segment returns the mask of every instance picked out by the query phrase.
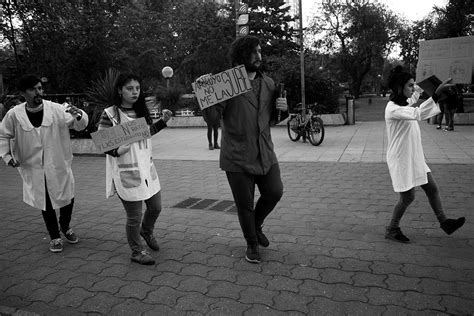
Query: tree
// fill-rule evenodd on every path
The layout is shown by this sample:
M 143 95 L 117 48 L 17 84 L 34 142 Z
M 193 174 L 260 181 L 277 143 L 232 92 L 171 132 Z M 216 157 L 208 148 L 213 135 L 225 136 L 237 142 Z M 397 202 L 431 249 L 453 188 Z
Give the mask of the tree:
M 383 58 L 394 44 L 399 35 L 398 30 L 399 23 L 395 14 L 377 2 L 354 2 L 324 1 L 321 6 L 321 15 L 314 18 L 310 25 L 309 30 L 312 35 L 317 38 L 313 43 L 313 47 L 321 51 L 333 54 L 342 70 L 345 77 L 340 79 L 349 81 L 350 93 L 356 97 L 360 94 L 363 80 L 377 59 Z
M 418 42 L 421 40 L 427 40 L 454 37 L 467 36 L 473 36 L 469 14 L 474 14 L 474 8 L 471 0 L 450 0 L 445 7 L 440 7 L 434 6 L 432 12 L 429 17 L 411 23 L 404 26 L 401 32 L 402 36 L 400 38 L 401 53 L 400 54 L 406 64 L 415 67 L 418 61 L 418 52 L 419 46 Z
M 401 48 L 400 55 L 405 64 L 410 66 L 408 67 L 413 70 L 416 66 L 418 59 L 418 53 L 419 41 L 425 39 L 432 37 L 434 30 L 434 19 L 429 17 L 415 22 L 414 21 L 411 25 L 407 25 L 401 29 L 400 36 L 400 41 L 399 43 Z
M 266 48 L 265 55 L 270 56 L 274 55 L 281 56 L 291 54 L 295 56 L 298 51 L 299 46 L 295 41 L 298 31 L 292 26 L 298 17 L 294 17 L 289 14 L 289 8 L 283 0 L 248 0 L 249 10 L 249 34 L 258 36 Z
M 471 27 L 471 23 L 468 16 L 474 13 L 474 8 L 472 0 L 450 0 L 446 6 L 447 7 L 440 7 L 434 6 L 434 10 L 439 18 L 430 37 L 434 39 L 440 38 L 459 37 L 473 35 Z

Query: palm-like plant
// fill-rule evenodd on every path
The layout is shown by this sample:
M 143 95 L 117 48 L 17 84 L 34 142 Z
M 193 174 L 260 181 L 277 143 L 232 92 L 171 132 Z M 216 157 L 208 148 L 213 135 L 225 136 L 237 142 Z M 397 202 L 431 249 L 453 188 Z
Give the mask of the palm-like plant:
M 87 97 L 91 102 L 92 113 L 90 113 L 90 119 L 88 129 L 89 133 L 96 131 L 102 113 L 105 108 L 114 104 L 115 85 L 120 72 L 113 68 L 109 68 L 103 77 L 99 77 L 96 81 L 92 83 L 92 86 L 86 89 L 85 93 Z
M 103 77 L 99 77 L 99 79 L 92 83 L 92 86 L 85 91 L 86 96 L 90 99 L 93 103 L 105 106 L 109 106 L 113 105 L 114 100 L 115 88 L 116 81 L 120 73 L 119 71 L 113 68 L 109 68 Z

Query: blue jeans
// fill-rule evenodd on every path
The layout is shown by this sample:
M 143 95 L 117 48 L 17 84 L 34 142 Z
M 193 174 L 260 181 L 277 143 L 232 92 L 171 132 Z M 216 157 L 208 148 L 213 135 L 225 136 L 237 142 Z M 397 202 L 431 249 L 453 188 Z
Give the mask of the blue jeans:
M 256 175 L 240 172 L 226 172 L 228 180 L 238 212 L 239 222 L 245 238 L 248 244 L 252 244 L 257 243 L 256 228 L 262 225 L 265 219 L 274 208 L 281 198 L 283 194 L 283 185 L 281 179 L 279 164 L 274 164 L 266 175 Z M 260 193 L 260 197 L 254 207 L 254 203 L 255 185 L 257 185 Z
M 141 229 L 147 235 L 153 235 L 154 225 L 161 211 L 161 192 L 158 192 L 150 198 L 144 201 L 146 205 L 146 209 L 142 219 L 142 201 L 126 201 L 122 199 L 121 200 L 127 215 L 126 230 L 126 234 L 129 245 L 133 253 L 137 253 L 145 250 L 141 240 L 140 233 Z

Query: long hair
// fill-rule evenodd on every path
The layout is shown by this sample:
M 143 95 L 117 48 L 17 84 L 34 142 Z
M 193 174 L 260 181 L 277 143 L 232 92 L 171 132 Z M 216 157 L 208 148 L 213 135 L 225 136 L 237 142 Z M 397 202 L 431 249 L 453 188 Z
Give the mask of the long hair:
M 407 97 L 403 94 L 404 86 L 409 80 L 414 78 L 414 76 L 407 72 L 403 70 L 403 66 L 397 65 L 395 68 L 391 70 L 388 80 L 388 86 L 392 91 L 390 96 L 390 100 L 399 105 L 403 106 L 407 105 Z
M 123 87 L 131 81 L 134 80 L 140 83 L 140 87 L 141 89 L 141 78 L 134 74 L 130 73 L 123 73 L 118 76 L 115 86 L 114 97 L 115 101 L 114 103 L 116 106 L 121 104 L 122 98 L 118 92 Z M 145 98 L 143 91 L 140 89 L 140 93 L 138 98 L 136 102 L 134 103 L 132 107 L 136 114 L 137 118 L 144 117 L 147 123 L 147 124 L 151 125 L 153 122 L 150 115 L 149 111 L 146 105 Z M 120 125 L 120 116 L 118 115 L 118 122 Z
M 251 55 L 254 49 L 260 44 L 260 40 L 254 36 L 249 35 L 237 38 L 231 45 L 228 55 L 232 66 L 236 66 L 242 64 L 247 64 L 250 60 Z

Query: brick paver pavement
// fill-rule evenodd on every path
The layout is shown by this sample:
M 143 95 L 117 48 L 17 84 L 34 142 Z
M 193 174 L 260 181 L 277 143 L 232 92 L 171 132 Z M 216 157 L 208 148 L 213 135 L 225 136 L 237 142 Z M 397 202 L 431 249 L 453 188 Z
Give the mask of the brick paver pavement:
M 218 167 L 217 161 L 156 160 L 163 189 L 163 211 L 157 222 L 156 233 L 162 250 L 155 254 L 158 263 L 152 267 L 131 263 L 124 230 L 125 214 L 118 198 L 104 199 L 104 157 L 75 157 L 73 165 L 77 184 L 75 209 L 72 224 L 81 239 L 77 245 L 66 244 L 63 253 L 55 254 L 48 251 L 48 239 L 40 213 L 22 202 L 21 182 L 16 170 L 0 165 L 0 195 L 2 219 L 0 225 L 0 313 L 11 314 L 21 311 L 49 315 L 107 314 L 136 315 L 306 315 L 321 315 L 468 314 L 474 312 L 474 227 L 472 219 L 473 193 L 473 164 L 436 164 L 431 166 L 439 184 L 447 215 L 454 217 L 466 215 L 468 221 L 460 231 L 448 237 L 441 231 L 422 191 L 417 190 L 417 198 L 401 222 L 404 232 L 413 240 L 413 244 L 399 244 L 385 240 L 383 234 L 397 196 L 392 190 L 385 163 L 304 162 L 281 162 L 281 168 L 285 191 L 283 198 L 266 222 L 265 230 L 271 242 L 270 247 L 262 249 L 263 262 L 258 265 L 249 264 L 243 258 L 245 247 L 236 215 L 231 209 L 212 210 L 212 205 L 232 199 L 224 173 Z M 216 201 L 201 209 L 172 207 L 190 197 Z
M 385 163 L 386 139 L 383 122 L 360 122 L 351 126 L 327 127 L 325 140 L 320 147 L 289 141 L 284 127 L 272 130 L 275 147 L 280 162 L 285 190 L 283 198 L 266 222 L 264 230 L 272 243 L 269 248 L 262 248 L 263 263 L 256 265 L 249 264 L 243 258 L 245 247 L 225 175 L 218 167 L 218 151 L 207 151 L 204 129 L 164 129 L 154 140 L 154 155 L 163 188 L 163 209 L 155 231 L 161 246 L 155 266 L 142 266 L 130 262 L 125 233 L 125 212 L 117 197 L 105 200 L 105 163 L 103 157 L 76 156 L 73 165 L 77 186 L 72 224 L 81 239 L 77 245 L 66 244 L 63 253 L 53 254 L 48 251 L 48 238 L 40 213 L 22 202 L 21 180 L 16 170 L 0 165 L 0 315 L 99 315 L 342 315 L 441 315 L 474 313 L 474 226 L 473 222 L 474 126 L 457 126 L 454 133 L 437 132 L 431 124 L 421 123 L 425 154 L 439 185 L 446 212 L 450 217 L 467 216 L 467 223 L 460 231 L 448 237 L 441 231 L 422 191 L 417 188 L 417 198 L 402 220 L 403 231 L 413 240 L 412 244 L 398 244 L 384 239 L 384 230 L 398 196 L 393 192 Z M 358 103 L 356 118 L 370 121 L 372 117 L 381 118 L 385 100 L 375 100 L 373 104 Z M 365 107 L 371 107 L 372 115 L 368 118 Z

